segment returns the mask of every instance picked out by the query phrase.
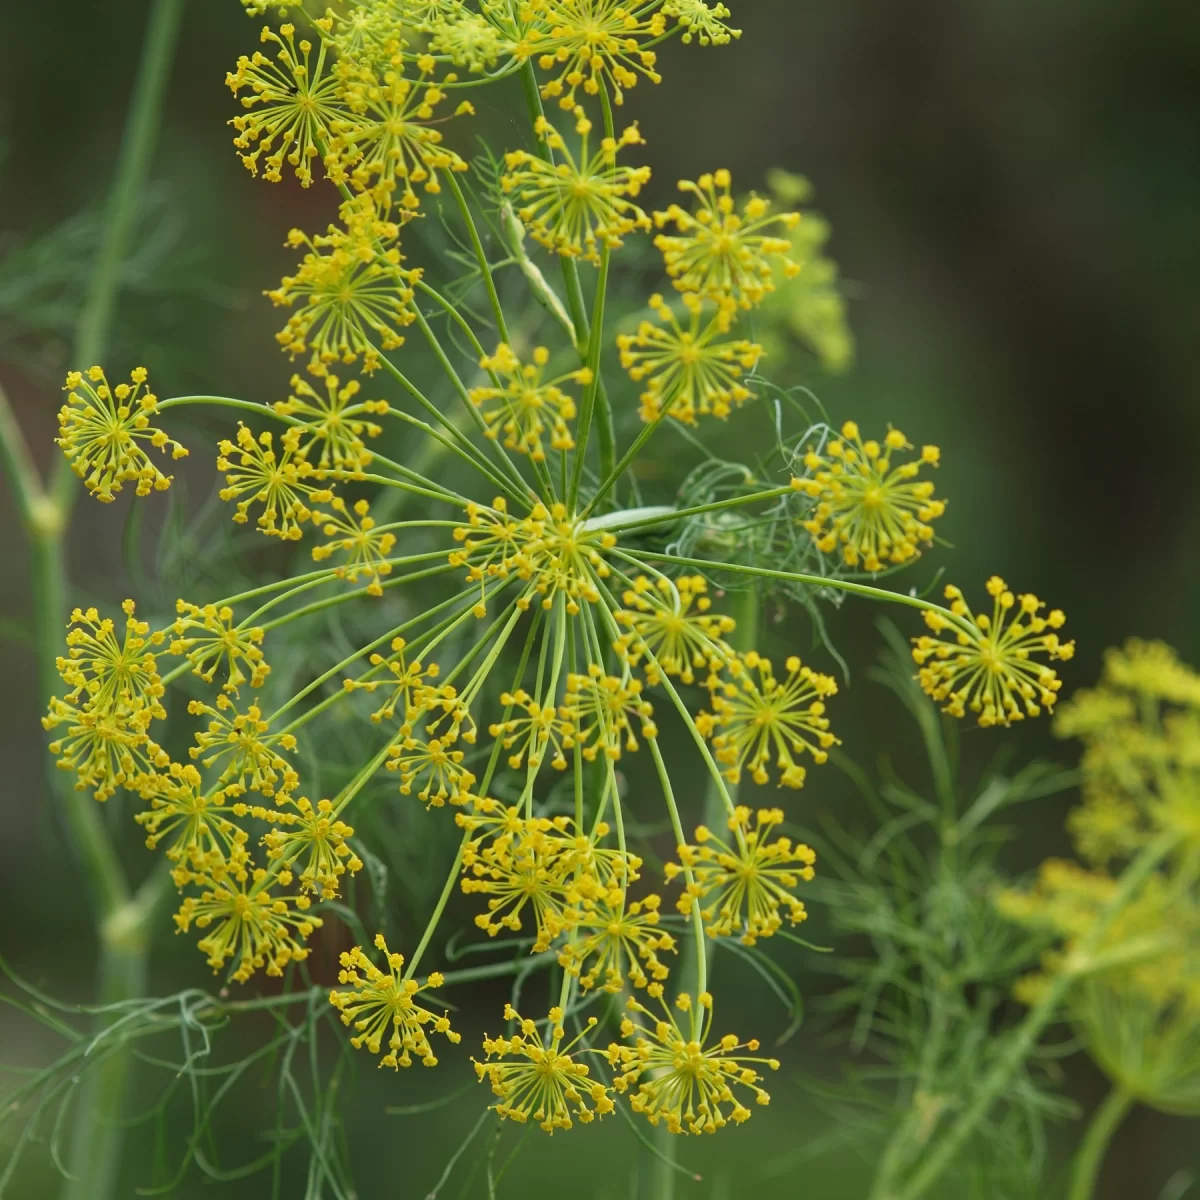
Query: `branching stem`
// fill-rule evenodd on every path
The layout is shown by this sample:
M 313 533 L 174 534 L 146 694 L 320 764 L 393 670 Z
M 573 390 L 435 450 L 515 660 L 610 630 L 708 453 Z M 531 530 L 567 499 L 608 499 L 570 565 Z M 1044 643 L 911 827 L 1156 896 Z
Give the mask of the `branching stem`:
M 447 170 L 440 173 L 448 184 L 454 196 L 465 224 L 484 284 L 487 291 L 501 340 L 510 345 L 510 338 L 505 318 L 490 267 L 478 230 L 455 172 Z
M 657 1200 L 674 1200 L 679 1169 L 677 1165 L 677 1137 L 663 1128 L 656 1140 L 661 1155 L 650 1166 L 652 1177 L 652 1195 Z M 748 650 L 754 647 L 757 635 L 759 602 L 756 589 L 750 587 L 732 597 L 732 613 L 737 623 L 728 640 L 738 650 Z M 691 974 L 691 959 L 707 960 L 707 968 L 711 968 L 718 942 L 706 943 L 698 903 L 693 910 L 694 929 L 692 938 L 684 942 L 680 952 L 679 973 L 684 980 Z M 711 828 L 719 829 L 727 819 L 726 796 L 736 805 L 738 788 L 736 784 L 726 785 L 725 795 L 710 776 L 706 787 L 703 823 Z M 685 840 L 682 828 L 676 827 L 676 836 L 682 844 Z M 690 881 L 690 868 L 685 871 L 685 880 Z M 652 752 L 657 753 L 657 747 L 652 745 Z
M 183 9 L 183 0 L 155 0 L 150 15 L 106 210 L 101 243 L 89 277 L 73 351 L 74 365 L 83 370 L 102 359 L 107 344 L 120 291 L 122 270 L 127 257 L 156 142 Z M 134 897 L 96 804 L 85 792 L 63 789 L 65 819 L 94 895 L 101 950 L 97 994 L 102 1005 L 129 999 L 145 992 L 150 929 L 160 893 L 154 878 Z M 35 617 L 43 700 L 58 690 L 55 669 L 65 623 L 67 579 L 64 538 L 78 487 L 67 458 L 59 457 L 47 487 L 38 486 L 27 449 L 22 456 L 15 423 L 0 432 L 6 459 L 24 499 L 36 503 L 21 506 L 31 543 Z M 64 1200 L 109 1200 L 115 1193 L 125 1135 L 121 1120 L 133 1058 L 128 1048 L 113 1053 L 87 1074 L 74 1103 L 68 1149 L 68 1174 L 62 1192 Z M 11 416 L 4 404 L 0 414 Z

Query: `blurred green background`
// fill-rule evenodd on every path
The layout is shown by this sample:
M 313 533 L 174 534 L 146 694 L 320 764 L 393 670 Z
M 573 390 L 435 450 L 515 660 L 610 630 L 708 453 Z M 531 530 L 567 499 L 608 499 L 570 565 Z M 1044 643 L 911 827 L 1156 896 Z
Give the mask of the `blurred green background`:
M 671 196 L 674 180 L 725 164 L 741 188 L 758 185 L 771 165 L 806 174 L 835 230 L 831 251 L 842 267 L 859 354 L 852 372 L 829 378 L 803 353 L 769 364 L 774 379 L 812 387 L 837 421 L 853 416 L 869 430 L 888 422 L 944 450 L 938 490 L 952 501 L 940 530 L 956 547 L 931 559 L 970 589 L 992 571 L 1064 608 L 1080 652 L 1066 673 L 1068 689 L 1094 680 L 1103 648 L 1132 635 L 1163 638 L 1200 661 L 1200 489 L 1195 485 L 1200 402 L 1200 7 L 1190 0 L 744 0 L 733 7 L 744 38 L 718 51 L 671 44 L 662 56 L 663 86 L 639 86 L 626 107 L 647 136 L 654 205 Z M 322 226 L 331 210 L 328 192 L 254 183 L 235 158 L 224 123 L 234 110 L 223 74 L 257 39 L 235 0 L 190 0 L 164 123 L 142 249 L 162 265 L 151 273 L 132 265 L 112 355 L 116 370 L 144 361 L 160 393 L 211 392 L 279 399 L 291 368 L 272 348 L 277 317 L 261 294 L 292 262 L 281 243 L 289 225 Z M 0 376 L 43 464 L 51 461 L 54 418 L 86 262 L 87 230 L 78 231 L 78 271 L 31 292 L 20 248 L 73 214 L 103 204 L 148 6 L 141 0 L 5 5 L 0 67 Z M 24 975 L 64 997 L 86 998 L 94 954 L 78 882 L 47 792 L 34 660 L 26 640 L 31 604 L 25 544 L 4 482 L 0 489 L 0 952 Z M 773 1103 L 747 1126 L 681 1152 L 706 1178 L 683 1196 L 852 1199 L 864 1192 L 870 1146 L 797 1164 L 793 1152 L 830 1125 L 795 1082 L 797 1072 L 834 1073 L 836 1035 L 816 1012 L 789 1047 Z M 458 1088 L 469 1078 L 461 1061 L 437 1075 L 383 1079 L 364 1063 L 347 1117 L 364 1197 L 423 1197 L 478 1110 L 478 1098 L 405 1121 L 380 1110 Z M 615 1119 L 518 1156 L 501 1194 L 629 1198 L 637 1144 Z M 1200 1165 L 1194 1125 L 1137 1111 L 1118 1135 L 1101 1195 L 1152 1200 L 1178 1167 Z M 79 505 L 70 566 L 81 597 L 117 600 L 129 589 L 120 505 Z M 886 752 L 903 758 L 909 729 L 857 669 L 842 703 L 847 750 L 863 764 Z M 1064 799 L 1027 813 L 1010 861 L 1016 870 L 1063 850 Z M 210 983 L 195 950 L 165 937 L 154 979 L 159 991 Z M 856 669 L 874 656 L 873 613 L 848 607 L 832 624 Z M 740 979 L 739 1028 L 783 1026 L 754 981 Z M 44 1051 L 25 1026 L 0 1018 L 0 1060 L 34 1062 Z M 1042 723 L 1015 730 L 1020 756 L 1070 756 Z M 848 803 L 837 781 L 821 777 L 799 797 L 811 817 Z M 1073 1060 L 1066 1085 L 1090 1109 L 1104 1086 L 1094 1070 Z M 19 1200 L 55 1195 L 51 1173 L 38 1161 L 17 1183 Z M 502 999 L 499 988 L 461 1018 L 468 1045 Z M 139 1133 L 126 1194 L 146 1178 L 151 1144 Z M 479 119 L 501 141 L 508 118 L 486 98 Z M 814 997 L 829 985 L 796 958 L 804 990 Z M 254 1181 L 217 1188 L 222 1197 L 262 1195 Z M 215 1194 L 194 1172 L 174 1195 Z M 779 631 L 808 644 L 803 616 Z M 241 1101 L 250 1116 L 257 1102 L 252 1083 Z M 923 584 L 933 571 L 923 562 L 911 581 Z

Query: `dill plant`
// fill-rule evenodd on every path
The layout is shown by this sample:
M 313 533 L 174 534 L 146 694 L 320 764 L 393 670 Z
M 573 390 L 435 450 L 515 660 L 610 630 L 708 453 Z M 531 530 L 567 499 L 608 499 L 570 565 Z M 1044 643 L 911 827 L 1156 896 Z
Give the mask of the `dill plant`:
M 350 0 L 330 10 L 244 0 L 249 15 L 271 21 L 229 72 L 235 146 L 251 176 L 326 190 L 325 229 L 285 231 L 298 265 L 267 296 L 280 312 L 279 348 L 299 365 L 282 400 L 159 394 L 143 367 L 101 368 L 136 192 L 144 180 L 179 4 L 158 0 L 100 256 L 59 419 L 64 468 L 42 481 L 5 406 L 0 434 L 33 547 L 43 598 L 50 748 L 71 782 L 63 804 L 96 894 L 104 968 L 98 1005 L 72 1011 L 26 988 L 31 1011 L 53 1017 L 69 1048 L 15 1093 L 26 1140 L 56 1112 L 84 1071 L 65 1170 L 69 1195 L 113 1195 L 122 1139 L 96 1108 L 122 1109 L 133 1052 L 144 1039 L 179 1038 L 182 1059 L 156 1058 L 190 1084 L 193 1128 L 166 1189 L 194 1164 L 219 1180 L 264 1168 L 278 1193 L 289 1147 L 308 1145 L 307 1195 L 353 1195 L 336 1099 L 357 1050 L 393 1070 L 470 1056 L 496 1117 L 553 1133 L 617 1113 L 666 1135 L 714 1133 L 765 1105 L 777 1060 L 726 1027 L 707 969 L 718 944 L 781 976 L 760 944 L 802 922 L 822 885 L 846 926 L 884 939 L 912 921 L 942 948 L 855 983 L 860 1041 L 880 1024 L 872 1004 L 910 970 L 936 974 L 928 1021 L 965 1023 L 983 1053 L 966 1065 L 933 1039 L 903 1048 L 921 1080 L 881 1159 L 877 1196 L 913 1200 L 935 1184 L 1026 1068 L 1040 1034 L 1178 840 L 1148 837 L 1076 945 L 1024 991 L 1033 1008 L 1007 1039 L 994 1038 L 987 1019 L 1029 945 L 964 883 L 991 869 L 971 841 L 1000 805 L 1062 785 L 1034 770 L 958 812 L 951 778 L 937 766 L 940 809 L 912 809 L 941 834 L 932 901 L 880 931 L 860 901 L 899 876 L 821 885 L 821 858 L 783 828 L 791 804 L 752 809 L 748 784 L 799 790 L 838 747 L 838 681 L 792 653 L 774 662 L 754 643 L 764 596 L 802 606 L 824 640 L 824 611 L 848 598 L 919 609 L 927 630 L 911 637 L 909 699 L 935 754 L 935 711 L 1001 728 L 1054 709 L 1061 684 L 1054 665 L 1073 656 L 1062 612 L 992 576 L 979 610 L 953 585 L 939 602 L 892 580 L 932 546 L 945 505 L 932 481 L 941 453 L 890 426 L 868 437 L 852 419 L 831 424 L 763 375 L 764 341 L 790 326 L 832 367 L 850 356 L 833 266 L 819 253 L 828 228 L 789 207 L 807 196 L 803 180 L 777 173 L 770 198 L 739 189 L 723 167 L 697 173 L 664 210 L 642 207 L 651 169 L 638 127 L 617 120 L 627 92 L 662 83 L 656 48 L 673 36 L 712 53 L 739 36 L 726 5 L 664 0 Z M 211 458 L 232 523 L 282 548 L 226 570 L 253 573 L 229 591 L 200 576 L 168 613 L 127 600 L 118 615 L 64 604 L 61 552 L 76 478 L 102 503 L 129 489 L 144 503 L 171 487 L 174 461 Z M 229 1173 L 203 1152 L 213 1113 L 251 1064 L 273 1057 L 280 1095 L 272 1151 Z M 423 846 L 453 843 L 403 953 L 388 937 L 387 824 Z M 195 942 L 221 989 L 145 999 L 147 946 L 175 891 L 174 928 Z M 516 983 L 491 1035 L 469 1056 L 449 1014 L 453 989 L 505 975 Z M 95 806 L 124 796 L 159 865 L 134 892 Z M 703 446 L 715 423 L 752 404 L 769 410 L 755 464 L 723 462 Z M 523 143 L 467 157 L 476 89 L 520 114 Z M 429 970 L 459 893 L 467 897 L 484 966 Z M 217 1032 L 246 1013 L 268 1011 L 277 1031 L 260 1053 L 228 1064 L 214 1057 Z M 685 750 L 708 777 L 705 823 L 688 832 L 675 795 Z M 676 436 L 704 456 L 688 476 L 644 484 L 639 469 Z M 666 827 L 676 848 L 658 887 L 646 827 Z M 659 1196 L 674 1187 L 674 1139 L 655 1140 Z M 205 449 L 171 431 L 184 411 L 216 433 Z M 341 949 L 337 979 L 321 978 L 312 952 L 326 938 Z M 992 959 L 981 975 L 954 972 L 976 937 Z M 331 628 L 337 656 L 307 654 Z M 877 851 L 849 873 L 882 865 Z M 328 1069 L 316 1045 L 337 1046 Z
M 894 626 L 883 625 L 888 651 L 874 677 L 892 691 L 916 724 L 929 770 L 923 783 L 902 777 L 884 757 L 877 779 L 843 755 L 837 760 L 860 791 L 874 824 L 858 833 L 829 818 L 808 833 L 825 868 L 810 888 L 810 900 L 828 912 L 835 948 L 831 969 L 840 982 L 827 1005 L 851 1057 L 842 1080 L 812 1079 L 807 1083 L 839 1123 L 830 1138 L 780 1159 L 774 1171 L 791 1171 L 833 1144 L 849 1146 L 871 1164 L 870 1200 L 951 1195 L 1086 1199 L 1096 1195 L 1110 1139 L 1136 1103 L 1173 1116 L 1196 1114 L 1195 859 L 1190 840 L 1197 793 L 1189 757 L 1194 746 L 1197 674 L 1163 644 L 1134 640 L 1107 653 L 1101 685 L 1075 693 L 1055 717 L 1055 733 L 1085 742 L 1078 770 L 1035 763 L 1014 767 L 1008 746 L 973 780 L 962 768 L 956 726 L 937 712 L 911 675 L 908 650 Z M 1049 858 L 1030 881 L 1015 880 L 1005 871 L 1003 849 L 1020 837 L 1020 806 L 1078 786 L 1084 801 L 1068 815 L 1067 829 L 1080 861 Z M 1112 1091 L 1089 1119 L 1066 1167 L 1055 1164 L 1045 1126 L 1081 1115 L 1063 1089 L 1063 1062 L 1082 1052 L 1112 1081 Z M 1184 1196 L 1193 1179 L 1185 1167 L 1170 1177 L 1162 1196 Z

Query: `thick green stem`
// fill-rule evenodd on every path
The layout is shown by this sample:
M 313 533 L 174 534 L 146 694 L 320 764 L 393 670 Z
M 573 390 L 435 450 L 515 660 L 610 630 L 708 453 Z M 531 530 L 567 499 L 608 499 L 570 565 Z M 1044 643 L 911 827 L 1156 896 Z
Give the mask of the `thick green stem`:
M 124 1137 L 119 1121 L 124 1108 L 133 1059 L 127 1047 L 121 1047 L 85 1076 L 77 1099 L 66 1164 L 69 1174 L 63 1185 L 62 1200 L 95 1200 L 115 1196 Z M 99 973 L 97 1004 L 112 1004 L 145 994 L 147 981 L 148 945 L 143 932 L 142 936 L 123 945 L 102 945 Z
M 681 509 L 658 505 L 648 509 L 623 510 L 617 513 L 605 514 L 606 527 L 622 534 L 634 533 L 655 526 L 674 523 L 690 517 L 710 512 L 726 511 L 734 507 L 774 499 L 795 491 L 789 484 Z
M 598 402 L 600 379 L 600 355 L 603 335 L 604 315 L 611 251 L 606 245 L 601 252 L 586 366 L 591 373 L 591 379 L 585 390 L 581 406 L 578 427 L 578 445 L 570 488 L 568 507 L 575 507 L 586 456 L 586 451 L 594 416 L 599 412 L 601 417 L 596 423 L 599 440 L 601 478 L 607 478 L 613 471 L 615 454 L 610 421 L 607 437 L 604 432 L 605 426 L 603 411 L 608 405 Z
M 0 460 L 6 469 L 19 513 L 27 529 L 33 537 L 39 507 L 46 513 L 47 501 L 43 493 L 40 478 L 31 456 L 28 445 L 2 386 L 0 386 Z
M 615 432 L 612 408 L 600 372 L 599 352 L 603 342 L 604 309 L 608 277 L 607 258 L 603 262 L 597 286 L 598 290 L 591 334 L 591 365 L 596 374 L 595 381 L 596 394 L 595 415 L 598 439 L 599 463 L 599 476 L 602 481 L 615 474 Z M 612 107 L 607 89 L 602 83 L 600 90 L 606 137 L 615 141 Z
M 99 921 L 105 920 L 129 900 L 129 887 L 105 825 L 100 807 L 88 792 L 65 786 L 66 776 L 56 772 L 55 781 L 62 798 L 68 835 L 83 870 Z M 37 655 L 43 703 L 48 702 L 62 684 L 54 664 L 64 648 L 66 599 L 66 577 L 62 538 L 57 532 L 43 534 L 33 530 L 31 545 L 33 598 L 35 610 Z
M 603 479 L 581 515 L 586 518 L 595 508 L 603 502 L 648 440 L 669 415 L 670 406 L 669 400 L 663 403 L 661 411 L 650 421 L 644 425 L 618 462 Z M 664 507 L 663 513 L 656 514 L 662 519 L 668 520 L 672 519 Z M 611 408 L 608 416 L 611 423 Z
M 74 345 L 74 364 L 82 370 L 103 357 L 113 322 L 123 267 L 133 235 L 161 119 L 163 95 L 170 72 L 183 9 L 183 0 L 154 0 L 105 216 L 103 238 L 91 273 Z M 142 995 L 147 983 L 149 930 L 161 891 L 155 881 L 133 898 L 95 802 L 86 793 L 64 790 L 67 825 L 96 898 L 101 951 L 97 998 L 104 1005 Z M 124 1140 L 123 1117 L 133 1059 L 128 1048 L 119 1048 L 86 1074 L 76 1096 L 68 1145 L 68 1178 L 64 1183 L 63 1200 L 108 1200 L 115 1195 Z M 57 691 L 54 661 L 60 651 L 66 614 L 65 532 L 76 491 L 73 474 L 65 457 L 59 459 L 36 520 L 28 522 L 32 544 L 35 612 L 43 698 Z
M 1133 1105 L 1135 1097 L 1120 1085 L 1114 1087 L 1093 1116 L 1073 1161 L 1071 1181 L 1067 1200 L 1092 1200 L 1101 1167 L 1111 1139 Z

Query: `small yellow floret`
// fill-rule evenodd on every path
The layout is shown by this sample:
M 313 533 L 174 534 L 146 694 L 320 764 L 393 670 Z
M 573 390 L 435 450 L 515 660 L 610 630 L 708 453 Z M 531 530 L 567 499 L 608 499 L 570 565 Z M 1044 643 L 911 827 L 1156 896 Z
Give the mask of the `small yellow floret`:
M 672 222 L 678 231 L 674 235 L 660 234 L 654 244 L 662 252 L 667 272 L 678 290 L 713 300 L 726 310 L 754 308 L 774 287 L 774 262 L 781 262 L 788 278 L 801 269 L 790 257 L 792 245 L 788 239 L 767 232 L 776 228 L 788 233 L 800 219 L 797 213 L 772 214 L 767 200 L 752 193 L 739 210 L 732 195 L 730 172 L 722 169 L 693 181 L 679 181 L 679 190 L 694 196 L 697 206 L 691 214 L 675 203 L 653 216 L 658 229 Z
M 712 1134 L 732 1121 L 740 1124 L 751 1117 L 751 1111 L 736 1095 L 734 1087 L 749 1090 L 758 1106 L 769 1104 L 770 1096 L 761 1086 L 760 1066 L 777 1071 L 778 1060 L 756 1056 L 758 1041 L 741 1042 L 731 1033 L 709 1045 L 712 1016 L 712 996 L 702 992 L 695 1005 L 687 992 L 677 997 L 676 1008 L 688 1015 L 686 1032 L 662 1000 L 662 984 L 654 983 L 648 989 L 657 1002 L 657 1014 L 631 996 L 626 1008 L 645 1022 L 640 1024 L 628 1017 L 621 1023 L 622 1036 L 632 1041 L 633 1046 L 610 1045 L 607 1056 L 614 1070 L 613 1087 L 619 1092 L 632 1091 L 630 1106 L 656 1126 L 662 1121 L 671 1134 Z
M 111 502 L 126 482 L 135 482 L 137 495 L 146 496 L 153 490 L 166 490 L 174 477 L 163 474 L 150 460 L 142 443 L 160 450 L 176 459 L 187 456 L 187 449 L 150 424 L 150 418 L 157 410 L 157 397 L 144 388 L 148 374 L 143 366 L 133 369 L 130 383 L 110 387 L 101 368 L 93 365 L 86 373 L 71 371 L 66 378 L 67 403 L 58 412 L 60 432 L 56 442 L 90 493 L 103 502 Z
M 699 903 L 707 932 L 714 937 L 740 936 L 742 942 L 753 946 L 758 938 L 771 936 L 782 926 L 784 914 L 794 926 L 808 918 L 804 904 L 791 892 L 814 876 L 815 853 L 810 847 L 781 836 L 769 841 L 772 831 L 784 821 L 782 809 L 761 809 L 753 817 L 750 808 L 741 805 L 727 823 L 733 836 L 723 840 L 701 825 L 696 831 L 697 845 L 682 845 L 678 849 L 681 864 L 666 864 L 668 881 L 682 874 L 688 882 L 677 906 L 686 915 Z
M 635 87 L 640 75 L 657 84 L 662 78 L 655 69 L 656 52 L 642 47 L 639 42 L 659 38 L 667 31 L 663 14 L 649 11 L 653 6 L 630 5 L 628 0 L 532 0 L 531 6 L 546 29 L 537 44 L 541 52 L 536 61 L 542 70 L 555 73 L 555 77 L 541 88 L 543 98 L 556 98 L 561 108 L 578 110 L 578 91 L 594 97 L 605 87 L 619 106 L 623 101 L 623 89 Z
M 517 1022 L 519 1031 L 510 1037 L 483 1038 L 488 1062 L 473 1061 L 479 1080 L 487 1080 L 500 1102 L 492 1106 L 500 1117 L 522 1123 L 532 1119 L 547 1133 L 572 1128 L 575 1119 L 586 1124 L 613 1111 L 614 1105 L 605 1085 L 590 1078 L 588 1066 L 572 1057 L 571 1052 L 597 1023 L 597 1017 L 589 1018 L 582 1032 L 564 1044 L 563 1011 L 557 1007 L 550 1009 L 546 1038 L 539 1031 L 536 1022 L 521 1017 L 510 1005 L 505 1008 L 505 1020 Z
M 946 503 L 933 497 L 934 484 L 917 478 L 922 465 L 937 466 L 941 458 L 937 446 L 924 445 L 918 457 L 897 463 L 896 456 L 913 449 L 900 431 L 890 427 L 882 443 L 874 440 L 863 441 L 856 422 L 846 421 L 840 435 L 819 450 L 810 449 L 803 458 L 807 474 L 801 489 L 817 502 L 804 526 L 822 553 L 840 552 L 845 565 L 877 573 L 889 565 L 900 565 L 918 556 L 920 544 L 930 545 L 933 535 L 932 522 L 943 515 Z
M 729 326 L 729 312 L 720 306 L 702 320 L 702 302 L 690 293 L 683 297 L 691 317 L 685 328 L 659 294 L 650 297 L 649 304 L 659 322 L 642 321 L 635 334 L 619 334 L 617 341 L 622 365 L 635 383 L 645 383 L 640 414 L 644 422 L 654 421 L 665 409 L 672 418 L 694 426 L 699 416 L 710 415 L 723 420 L 753 394 L 741 381 L 744 374 L 754 369 L 763 353 L 761 346 L 744 339 L 728 340 L 723 337 Z
M 919 668 L 918 679 L 924 691 L 943 705 L 943 711 L 962 718 L 968 710 L 976 714 L 980 725 L 1006 725 L 1053 708 L 1062 683 L 1052 668 L 1031 656 L 1044 653 L 1049 660 L 1067 661 L 1074 656 L 1074 641 L 1062 642 L 1057 633 L 1066 620 L 1061 609 L 1040 616 L 1044 604 L 1031 594 L 1014 595 L 1000 577 L 992 576 L 985 586 L 994 603 L 992 613 L 972 613 L 959 588 L 949 584 L 944 591 L 956 620 L 929 609 L 922 615 L 934 634 L 954 633 L 954 642 L 926 635 L 914 639 L 913 658 Z
M 375 966 L 358 945 L 342 955 L 339 982 L 352 990 L 330 992 L 330 1003 L 339 1010 L 343 1024 L 352 1025 L 356 1032 L 350 1042 L 357 1048 L 365 1047 L 373 1054 L 379 1054 L 387 1037 L 387 1051 L 380 1059 L 379 1067 L 410 1067 L 415 1057 L 430 1068 L 439 1062 L 429 1041 L 427 1029 L 445 1036 L 453 1045 L 461 1041 L 461 1035 L 452 1030 L 447 1014 L 439 1016 L 416 1002 L 421 993 L 440 987 L 445 982 L 439 973 L 430 974 L 423 985 L 403 974 L 404 956 L 389 952 L 383 934 L 377 934 L 374 945 L 386 956 L 387 972 Z
M 539 119 L 537 130 L 546 145 L 546 156 L 536 156 L 522 150 L 507 153 L 501 187 L 511 197 L 516 214 L 537 242 L 561 255 L 599 263 L 601 248 L 618 249 L 628 233 L 650 229 L 650 218 L 634 201 L 651 176 L 649 167 L 617 166 L 616 156 L 623 147 L 644 144 L 635 124 L 616 138 L 603 138 L 595 152 L 589 152 L 590 121 L 580 120 L 581 141 L 577 157 L 544 117 Z
M 729 661 L 730 679 L 710 681 L 712 713 L 700 713 L 696 723 L 701 732 L 712 740 L 718 762 L 725 766 L 724 774 L 732 782 L 739 782 L 744 768 L 755 782 L 763 785 L 769 780 L 768 764 L 773 757 L 783 786 L 798 788 L 803 785 L 807 771 L 797 760 L 805 752 L 818 764 L 826 762 L 829 748 L 837 743 L 825 714 L 825 700 L 838 692 L 834 678 L 811 670 L 794 655 L 786 659 L 787 676 L 781 681 L 775 677 L 770 661 L 752 650 Z

